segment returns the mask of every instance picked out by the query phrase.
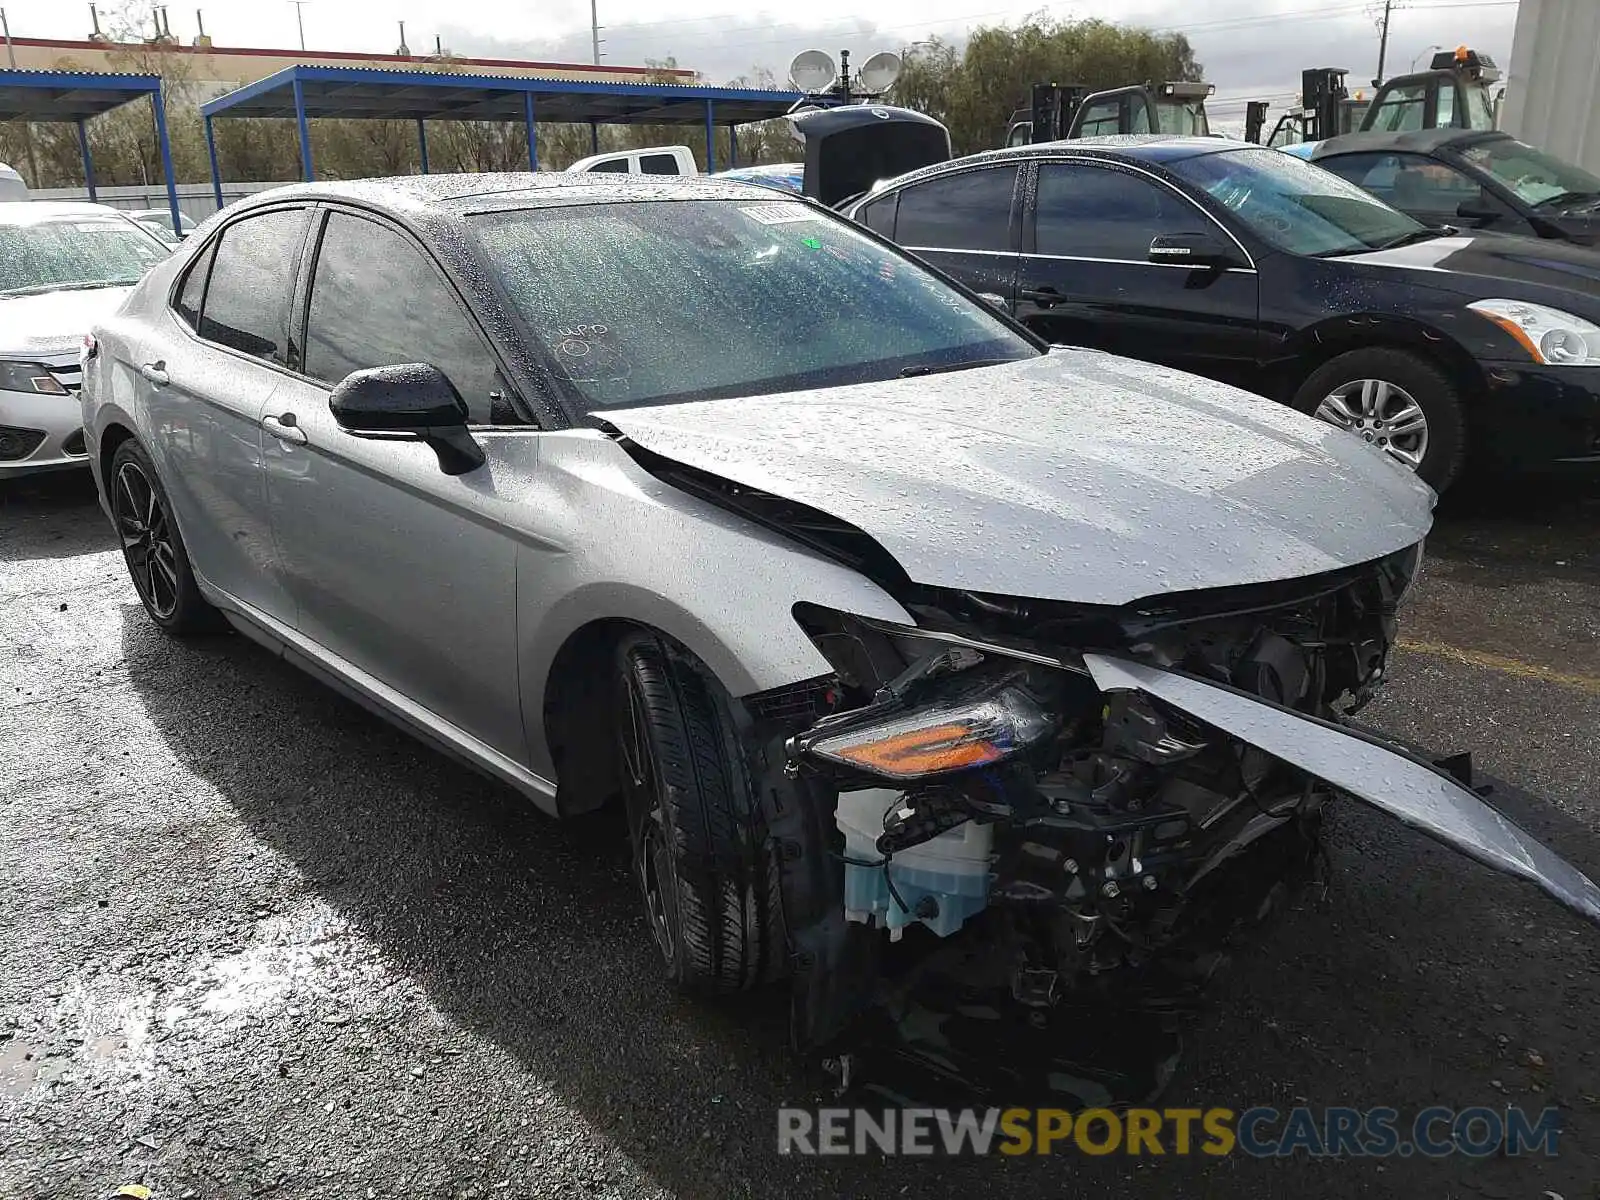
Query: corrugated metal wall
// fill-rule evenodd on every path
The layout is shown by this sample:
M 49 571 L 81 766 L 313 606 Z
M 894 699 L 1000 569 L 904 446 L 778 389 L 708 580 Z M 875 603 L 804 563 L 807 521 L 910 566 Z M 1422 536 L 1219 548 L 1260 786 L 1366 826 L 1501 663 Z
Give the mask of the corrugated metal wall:
M 1501 127 L 1516 136 L 1600 174 L 1600 0 L 1521 0 L 1516 24 Z

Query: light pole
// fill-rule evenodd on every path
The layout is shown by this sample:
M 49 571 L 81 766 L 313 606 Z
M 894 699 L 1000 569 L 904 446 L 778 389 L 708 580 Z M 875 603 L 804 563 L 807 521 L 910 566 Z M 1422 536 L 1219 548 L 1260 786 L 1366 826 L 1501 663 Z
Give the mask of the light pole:
M 1410 68 L 1410 72 L 1415 72 L 1417 61 L 1426 54 L 1443 49 L 1441 45 L 1432 45 L 1412 58 Z
M 305 51 L 306 47 L 303 20 L 303 7 L 310 0 L 287 0 L 296 7 L 297 13 L 297 23 L 301 50 Z

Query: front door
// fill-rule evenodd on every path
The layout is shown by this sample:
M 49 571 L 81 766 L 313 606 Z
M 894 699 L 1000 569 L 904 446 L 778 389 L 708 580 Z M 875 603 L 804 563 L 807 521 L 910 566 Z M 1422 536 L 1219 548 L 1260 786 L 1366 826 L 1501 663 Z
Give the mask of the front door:
M 1052 343 L 1093 347 L 1202 374 L 1242 386 L 1252 386 L 1262 357 L 1256 272 L 1250 266 L 1220 270 L 1150 262 L 1149 247 L 1155 236 L 1203 233 L 1234 243 L 1212 218 L 1168 184 L 1130 170 L 1084 162 L 1041 163 L 1018 278 L 1018 317 Z
M 523 494 L 536 462 L 538 435 L 513 405 L 490 346 L 429 254 L 407 234 L 385 222 L 337 209 L 329 212 L 316 249 L 306 306 L 302 378 L 286 381 L 269 406 L 264 458 L 273 529 L 302 635 L 394 694 L 387 697 L 403 709 L 420 709 L 424 725 L 441 721 L 519 764 L 527 762 L 519 698 L 515 616 L 517 544 L 502 523 Z M 471 424 L 488 458 L 486 465 L 460 476 L 445 475 L 427 444 L 359 438 L 339 429 L 328 408 L 331 387 L 358 369 L 423 361 L 443 371 L 469 406 Z

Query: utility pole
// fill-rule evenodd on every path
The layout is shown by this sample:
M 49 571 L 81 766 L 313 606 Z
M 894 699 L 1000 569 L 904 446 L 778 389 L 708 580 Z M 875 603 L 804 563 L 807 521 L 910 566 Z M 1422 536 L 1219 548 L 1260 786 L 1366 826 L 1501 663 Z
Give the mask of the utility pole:
M 592 61 L 595 66 L 600 66 L 601 54 L 600 48 L 601 42 L 599 35 L 601 27 L 598 22 L 597 0 L 591 0 L 592 52 Z
M 303 7 L 310 0 L 288 0 L 288 2 L 294 5 L 297 11 L 297 23 L 299 32 L 300 48 L 304 52 L 306 48 L 303 21 Z
M 1392 14 L 1395 8 L 1404 6 L 1405 0 L 1382 0 L 1381 16 L 1371 9 L 1380 29 L 1380 46 L 1376 77 L 1371 81 L 1374 87 L 1381 86 L 1384 77 Z

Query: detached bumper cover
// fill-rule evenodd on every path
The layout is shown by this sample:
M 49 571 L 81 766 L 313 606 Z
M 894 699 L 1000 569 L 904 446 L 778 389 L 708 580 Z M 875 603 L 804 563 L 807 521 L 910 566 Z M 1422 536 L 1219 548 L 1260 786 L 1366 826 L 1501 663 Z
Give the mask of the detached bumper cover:
M 1317 777 L 1492 868 L 1528 880 L 1572 910 L 1600 925 L 1600 886 L 1437 767 L 1360 734 L 1275 705 L 1226 686 L 1149 665 L 1100 654 L 1084 654 L 1084 661 L 1101 691 L 1138 690 L 1167 703 Z

